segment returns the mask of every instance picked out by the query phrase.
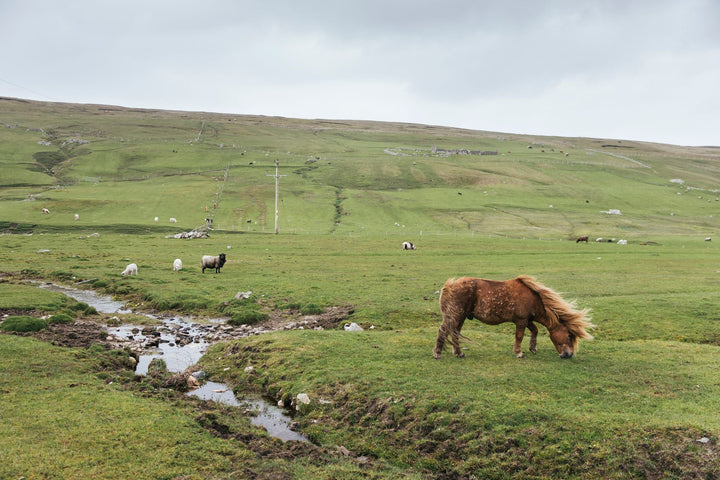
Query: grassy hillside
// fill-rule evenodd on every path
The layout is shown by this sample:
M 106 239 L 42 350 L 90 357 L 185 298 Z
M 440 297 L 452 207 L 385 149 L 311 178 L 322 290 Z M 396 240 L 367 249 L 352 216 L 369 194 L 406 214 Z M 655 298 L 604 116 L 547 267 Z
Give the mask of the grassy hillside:
M 416 125 L 345 121 L 303 121 L 284 118 L 138 110 L 104 106 L 39 103 L 0 99 L 2 154 L 0 216 L 6 222 L 35 225 L 38 229 L 66 226 L 132 226 L 150 231 L 167 227 L 170 216 L 178 219 L 180 228 L 194 228 L 214 213 L 215 228 L 227 231 L 273 231 L 274 223 L 274 161 L 280 161 L 280 228 L 286 233 L 384 234 L 401 228 L 410 236 L 455 233 L 493 234 L 517 238 L 569 239 L 581 234 L 648 240 L 669 236 L 713 235 L 717 223 L 713 220 L 719 176 L 718 149 L 677 147 L 628 141 L 522 136 Z M 469 155 L 434 153 L 433 147 L 494 152 L 498 155 Z M 49 208 L 52 215 L 42 217 L 41 208 Z M 601 213 L 619 209 L 623 215 Z
M 250 425 L 242 410 L 183 402 L 151 381 L 107 370 L 111 361 L 97 349 L 62 349 L 28 338 L 0 335 L 1 418 L 11 434 L 0 437 L 0 477 L 53 478 L 598 478 L 717 478 L 720 474 L 717 362 L 720 339 L 717 241 L 720 174 L 720 149 L 682 147 L 618 140 L 526 136 L 418 125 L 371 122 L 306 120 L 193 112 L 174 112 L 0 99 L 0 240 L 0 311 L 40 315 L 75 309 L 60 296 L 26 283 L 29 278 L 91 287 L 145 310 L 178 311 L 212 318 L 226 314 L 236 292 L 249 290 L 266 307 L 288 304 L 353 305 L 352 320 L 367 329 L 352 335 L 340 330 L 279 332 L 216 345 L 201 361 L 212 379 L 231 384 L 239 395 L 253 391 L 284 400 L 306 392 L 313 401 L 295 419 L 316 446 L 298 447 L 273 441 Z M 561 362 L 542 327 L 537 354 L 520 361 L 512 355 L 513 325 L 490 327 L 468 320 L 464 329 L 466 359 L 456 359 L 448 352 L 437 362 L 431 354 L 439 322 L 438 292 L 446 278 L 467 275 L 503 280 L 527 273 L 592 311 L 595 340 L 583 342 L 576 358 Z M 200 273 L 199 256 L 225 252 L 229 260 L 220 274 Z M 208 216 L 215 220 L 208 239 L 182 240 L 166 237 L 202 225 Z M 280 162 L 280 235 L 274 235 L 274 161 Z M 496 151 L 497 155 L 444 154 L 441 149 Z M 122 277 L 120 273 L 131 260 L 139 266 L 138 277 Z M 592 241 L 597 237 L 629 240 L 627 245 Z M 185 265 L 181 272 L 171 271 L 172 259 L 180 257 Z M 416 242 L 417 251 L 399 250 L 403 240 Z M 590 235 L 590 243 L 575 243 L 578 235 Z M 91 313 L 78 318 L 108 321 Z

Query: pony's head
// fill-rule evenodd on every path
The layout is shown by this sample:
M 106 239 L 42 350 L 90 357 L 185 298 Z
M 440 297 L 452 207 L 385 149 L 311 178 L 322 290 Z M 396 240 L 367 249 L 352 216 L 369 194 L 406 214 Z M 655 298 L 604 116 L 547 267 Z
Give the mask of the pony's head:
M 561 358 L 565 359 L 572 358 L 577 347 L 578 341 L 578 337 L 570 331 L 566 325 L 562 324 L 557 324 L 549 333 L 550 338 Z

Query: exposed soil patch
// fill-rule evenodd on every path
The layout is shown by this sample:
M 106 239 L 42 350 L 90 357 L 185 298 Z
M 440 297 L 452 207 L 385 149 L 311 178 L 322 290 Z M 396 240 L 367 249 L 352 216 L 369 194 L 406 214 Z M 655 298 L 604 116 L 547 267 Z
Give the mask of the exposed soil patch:
M 111 346 L 107 339 L 107 333 L 105 325 L 89 321 L 77 321 L 72 324 L 51 324 L 48 329 L 37 332 L 33 332 L 31 336 L 55 345 L 65 347 L 74 347 L 87 348 L 96 344 L 100 344 L 109 347 Z

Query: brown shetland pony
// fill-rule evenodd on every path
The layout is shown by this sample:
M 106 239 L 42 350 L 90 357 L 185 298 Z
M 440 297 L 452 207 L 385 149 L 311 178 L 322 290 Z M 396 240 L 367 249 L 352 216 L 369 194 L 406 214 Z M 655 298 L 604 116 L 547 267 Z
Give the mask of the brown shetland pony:
M 561 358 L 571 358 L 575 352 L 580 338 L 589 339 L 593 338 L 585 329 L 594 327 L 587 318 L 589 310 L 576 310 L 575 305 L 562 299 L 559 294 L 538 282 L 532 277 L 523 275 L 511 280 L 503 281 L 495 281 L 469 277 L 447 280 L 442 290 L 440 298 L 440 307 L 443 318 L 438 334 L 433 356 L 439 360 L 446 341 L 452 345 L 453 353 L 458 357 L 464 357 L 459 345 L 460 333 L 465 319 L 477 319 L 489 325 L 496 325 L 506 322 L 513 322 L 516 326 L 514 352 L 519 359 L 525 356 L 520 349 L 526 327 L 531 332 L 530 351 L 536 353 L 538 329 L 534 322 L 540 323 L 546 327 L 553 343 Z

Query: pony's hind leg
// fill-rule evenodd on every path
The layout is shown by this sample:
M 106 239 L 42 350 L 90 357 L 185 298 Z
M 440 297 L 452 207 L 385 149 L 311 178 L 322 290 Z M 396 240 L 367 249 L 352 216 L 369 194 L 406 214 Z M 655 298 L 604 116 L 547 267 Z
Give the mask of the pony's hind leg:
M 529 344 L 529 349 L 531 353 L 536 354 L 537 352 L 537 342 L 538 328 L 534 323 L 530 322 L 527 327 L 531 332 L 531 338 Z
M 435 347 L 433 351 L 433 357 L 436 359 L 440 359 L 443 350 L 445 345 L 446 335 L 444 331 L 444 326 L 445 328 L 444 322 L 440 327 L 438 333 Z
M 445 346 L 445 342 L 448 341 L 452 346 L 454 354 L 458 357 L 464 357 L 459 345 L 459 340 L 460 330 L 464 321 L 457 322 L 444 317 L 441 325 L 439 329 L 433 354 L 434 358 L 439 359 Z
M 451 342 L 453 350 L 454 355 L 459 358 L 463 358 L 465 355 L 462 351 L 460 347 L 460 331 L 464 323 L 464 319 L 463 319 L 455 323 L 455 327 L 452 332 L 451 338 Z

